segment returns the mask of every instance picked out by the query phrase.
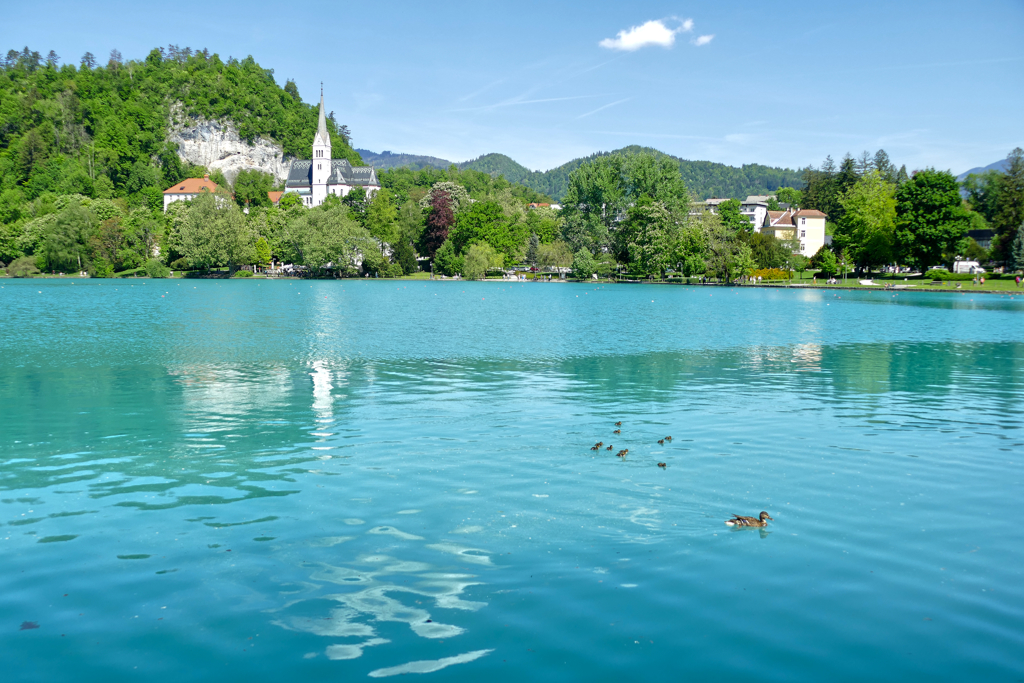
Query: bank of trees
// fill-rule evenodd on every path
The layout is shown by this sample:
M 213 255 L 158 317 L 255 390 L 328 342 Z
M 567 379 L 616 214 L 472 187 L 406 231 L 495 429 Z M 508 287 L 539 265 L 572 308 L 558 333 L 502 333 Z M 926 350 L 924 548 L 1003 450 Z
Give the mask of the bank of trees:
M 828 157 L 820 168 L 807 168 L 804 174 L 806 186 L 800 199 L 802 208 L 816 209 L 828 214 L 828 228 L 833 238 L 831 250 L 843 262 L 867 271 L 894 263 L 924 270 L 937 265 L 950 265 L 958 257 L 1020 268 L 1012 256 L 1012 245 L 1024 217 L 1024 159 L 1019 148 L 1010 153 L 1009 170 L 968 177 L 962 185 L 948 172 L 930 168 L 908 174 L 905 165 L 897 169 L 883 149 L 872 155 L 866 152 L 856 159 L 847 154 L 838 166 Z M 991 251 L 982 248 L 967 232 L 991 228 L 996 232 Z
M 128 244 L 137 244 L 138 220 L 159 220 L 164 189 L 187 177 L 201 177 L 208 169 L 183 163 L 168 135 L 172 121 L 185 124 L 193 116 L 234 123 L 243 139 L 265 137 L 281 144 L 285 153 L 301 159 L 310 157 L 309 143 L 317 125 L 317 108 L 303 103 L 293 82 L 282 88 L 275 81 L 272 70 L 262 68 L 251 58 L 222 60 L 217 54 L 172 45 L 152 50 L 143 60 L 126 59 L 115 49 L 106 60 L 87 53 L 78 63 L 64 63 L 53 53 L 46 57 L 28 48 L 8 51 L 0 60 L 0 262 L 7 263 L 22 257 L 37 257 L 38 225 L 29 226 L 33 221 L 64 212 L 76 201 L 88 215 L 106 202 L 114 201 Z M 234 194 L 239 203 L 265 207 L 273 181 L 264 174 L 243 171 L 235 181 Z M 347 141 L 347 128 L 328 120 L 334 157 L 362 163 Z M 137 262 L 127 252 L 120 257 L 108 247 L 102 260 L 117 270 Z M 50 249 L 42 260 L 46 269 L 66 267 L 62 249 Z M 214 172 L 211 179 L 227 188 L 227 181 Z

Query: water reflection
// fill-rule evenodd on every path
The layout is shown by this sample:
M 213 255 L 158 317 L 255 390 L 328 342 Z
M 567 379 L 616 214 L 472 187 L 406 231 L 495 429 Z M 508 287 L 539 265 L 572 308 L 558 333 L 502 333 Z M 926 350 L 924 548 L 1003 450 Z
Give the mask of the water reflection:
M 328 638 L 334 641 L 324 647 L 323 654 L 330 660 L 349 660 L 361 657 L 365 649 L 391 644 L 392 640 L 379 634 L 378 625 L 389 623 L 405 624 L 414 636 L 431 640 L 454 638 L 466 632 L 464 627 L 437 619 L 431 610 L 477 611 L 486 606 L 485 602 L 466 599 L 463 594 L 471 587 L 483 585 L 477 574 L 455 570 L 450 561 L 493 568 L 489 551 L 448 542 L 420 544 L 423 537 L 389 526 L 376 526 L 362 536 L 330 537 L 313 541 L 310 545 L 327 548 L 340 544 L 378 543 L 374 537 L 384 536 L 395 540 L 385 551 L 355 552 L 352 560 L 344 564 L 325 562 L 308 563 L 310 583 L 301 592 L 314 592 L 317 596 L 294 599 L 270 612 L 275 615 L 272 623 L 287 630 Z M 342 587 L 344 591 L 319 595 L 322 583 Z M 418 671 L 414 662 L 394 668 L 393 673 Z M 446 666 L 471 659 L 448 658 Z M 421 671 L 435 670 L 424 664 Z

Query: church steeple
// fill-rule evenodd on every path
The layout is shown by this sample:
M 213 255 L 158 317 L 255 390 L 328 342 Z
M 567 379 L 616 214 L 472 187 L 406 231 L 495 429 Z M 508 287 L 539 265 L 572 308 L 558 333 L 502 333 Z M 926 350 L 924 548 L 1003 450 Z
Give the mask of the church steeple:
M 311 189 L 313 206 L 317 206 L 321 204 L 326 196 L 328 189 L 327 184 L 332 172 L 331 153 L 331 141 L 327 130 L 323 94 L 321 83 L 321 98 L 319 108 L 318 128 L 312 146 Z
M 325 145 L 329 148 L 331 144 L 329 135 L 327 131 L 322 85 L 321 88 L 321 96 L 319 108 L 318 128 L 316 136 L 314 139 L 314 146 L 319 145 L 317 144 Z M 327 158 L 331 158 L 329 154 Z

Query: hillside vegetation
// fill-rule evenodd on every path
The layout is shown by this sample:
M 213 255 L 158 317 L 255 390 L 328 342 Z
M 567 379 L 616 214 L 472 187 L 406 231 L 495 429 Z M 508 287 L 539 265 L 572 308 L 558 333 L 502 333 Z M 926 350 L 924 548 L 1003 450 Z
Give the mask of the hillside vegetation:
M 801 171 L 751 164 L 735 167 L 708 161 L 691 161 L 665 154 L 652 148 L 633 145 L 609 152 L 599 152 L 584 158 L 579 158 L 545 172 L 532 171 L 504 154 L 488 154 L 466 162 L 456 163 L 434 157 L 389 153 L 378 155 L 360 149 L 364 156 L 370 155 L 377 167 L 390 168 L 405 167 L 415 170 L 427 168 L 446 169 L 453 165 L 460 169 L 469 169 L 502 176 L 510 182 L 522 184 L 559 201 L 563 199 L 569 187 L 569 175 L 580 166 L 602 157 L 641 152 L 667 158 L 679 167 L 680 174 L 689 191 L 699 199 L 714 197 L 730 197 L 745 199 L 747 195 L 773 193 L 781 187 L 802 187 Z
M 234 122 L 241 136 L 249 141 L 262 136 L 282 145 L 285 154 L 309 159 L 311 140 L 317 125 L 317 107 L 303 103 L 292 81 L 283 88 L 275 82 L 273 71 L 262 67 L 252 58 L 222 60 L 217 54 L 174 47 L 152 50 L 144 60 L 123 60 L 115 50 L 105 66 L 99 66 L 91 54 L 83 56 L 81 65 L 61 64 L 52 52 L 47 60 L 32 50 L 10 51 L 0 63 L 0 190 L 5 204 L 19 206 L 48 192 L 60 195 L 77 194 L 92 198 L 125 198 L 130 205 L 156 204 L 163 189 L 199 170 L 184 167 L 167 137 L 171 107 L 180 102 L 185 115 Z M 359 156 L 348 146 L 340 129 L 330 120 L 334 157 L 361 163 Z

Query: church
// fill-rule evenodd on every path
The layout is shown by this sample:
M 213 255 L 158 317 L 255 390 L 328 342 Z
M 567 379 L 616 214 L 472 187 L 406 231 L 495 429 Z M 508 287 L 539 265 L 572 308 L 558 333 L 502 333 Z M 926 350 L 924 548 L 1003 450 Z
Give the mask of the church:
M 308 160 L 293 160 L 285 186 L 285 193 L 293 192 L 299 194 L 305 207 L 315 207 L 321 205 L 329 194 L 344 197 L 356 186 L 363 187 L 366 191 L 368 199 L 381 187 L 372 166 L 353 167 L 347 159 L 331 159 L 331 143 L 326 124 L 323 96 L 322 92 L 319 108 L 318 128 L 312 144 L 312 158 Z

